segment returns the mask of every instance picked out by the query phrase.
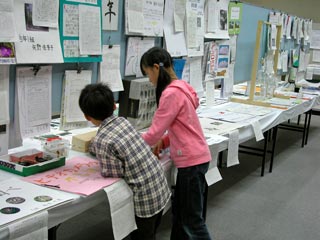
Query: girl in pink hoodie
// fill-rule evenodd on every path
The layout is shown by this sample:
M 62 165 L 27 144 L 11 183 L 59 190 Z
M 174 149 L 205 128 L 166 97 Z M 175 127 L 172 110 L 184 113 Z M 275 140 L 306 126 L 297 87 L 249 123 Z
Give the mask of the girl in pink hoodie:
M 173 196 L 172 208 L 173 216 L 173 224 L 171 234 L 171 239 L 183 240 L 192 239 L 211 239 L 205 223 L 207 192 L 208 187 L 205 178 L 211 158 L 210 151 L 206 142 L 196 111 L 199 104 L 199 100 L 196 93 L 192 87 L 184 81 L 178 80 L 173 68 L 172 59 L 169 53 L 164 49 L 157 47 L 153 47 L 143 54 L 140 64 L 141 71 L 148 76 L 151 83 L 156 86 L 156 101 L 158 107 L 153 118 L 152 123 L 148 131 L 142 135 L 145 142 L 154 147 L 155 154 L 158 155 L 160 150 L 170 146 L 170 154 L 171 158 L 178 170 L 176 184 Z

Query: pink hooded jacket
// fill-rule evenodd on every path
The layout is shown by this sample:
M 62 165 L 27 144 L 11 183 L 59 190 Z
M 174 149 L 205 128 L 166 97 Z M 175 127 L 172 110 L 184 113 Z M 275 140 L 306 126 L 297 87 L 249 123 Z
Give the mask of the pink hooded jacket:
M 157 143 L 158 140 L 162 138 L 166 148 L 170 145 L 170 152 L 171 158 L 177 168 L 183 168 L 197 165 L 211 161 L 211 156 L 210 151 L 205 139 L 198 117 L 196 113 L 196 109 L 199 105 L 199 100 L 195 91 L 189 84 L 181 80 L 173 80 L 162 93 L 160 99 L 159 106 L 154 115 L 151 126 L 148 131 L 142 135 L 145 142 L 151 146 Z M 164 135 L 167 130 L 168 130 L 168 134 Z

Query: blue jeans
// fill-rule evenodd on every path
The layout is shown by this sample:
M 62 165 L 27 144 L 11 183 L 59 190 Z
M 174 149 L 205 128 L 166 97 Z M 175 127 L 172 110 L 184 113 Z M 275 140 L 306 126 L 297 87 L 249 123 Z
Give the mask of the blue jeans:
M 205 223 L 206 212 L 207 192 L 208 186 L 206 182 L 205 175 L 208 169 L 209 163 L 205 163 L 200 165 L 184 168 L 179 168 L 178 171 L 176 185 L 173 196 L 172 208 L 173 216 L 173 224 L 171 234 L 171 240 L 210 240 L 211 238 Z

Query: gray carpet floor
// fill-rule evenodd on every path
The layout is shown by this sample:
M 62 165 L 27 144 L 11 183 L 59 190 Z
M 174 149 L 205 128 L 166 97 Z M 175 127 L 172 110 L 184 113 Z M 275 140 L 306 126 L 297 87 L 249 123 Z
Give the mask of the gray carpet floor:
M 320 116 L 312 116 L 308 144 L 301 149 L 301 133 L 284 130 L 279 130 L 276 149 L 273 172 L 268 173 L 269 161 L 267 160 L 265 177 L 260 177 L 261 158 L 245 154 L 239 154 L 240 164 L 233 167 L 220 169 L 223 180 L 209 187 L 207 218 L 207 225 L 214 240 L 320 240 L 320 234 L 320 150 Z M 92 240 L 113 239 L 109 211 L 105 205 L 101 204 L 62 224 L 58 229 L 57 240 Z M 171 215 L 169 210 L 163 217 L 157 235 L 157 240 L 165 240 L 170 239 Z M 258 146 L 262 143 L 249 142 L 245 145 Z

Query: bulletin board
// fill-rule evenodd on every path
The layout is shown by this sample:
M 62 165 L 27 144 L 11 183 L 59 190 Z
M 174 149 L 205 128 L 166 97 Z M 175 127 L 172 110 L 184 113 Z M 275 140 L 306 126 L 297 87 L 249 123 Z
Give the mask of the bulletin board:
M 64 62 L 102 62 L 102 53 L 99 55 L 80 55 L 79 46 L 80 41 L 79 40 L 79 23 L 77 26 L 77 22 L 79 18 L 79 5 L 85 5 L 99 7 L 100 11 L 100 16 L 102 16 L 102 10 L 101 12 L 102 4 L 101 0 L 81 0 L 77 1 L 73 0 L 60 0 L 60 39 Z M 100 21 L 101 30 L 100 34 L 101 38 L 101 44 L 102 42 L 102 17 Z M 66 31 L 66 26 L 68 26 L 68 31 Z

